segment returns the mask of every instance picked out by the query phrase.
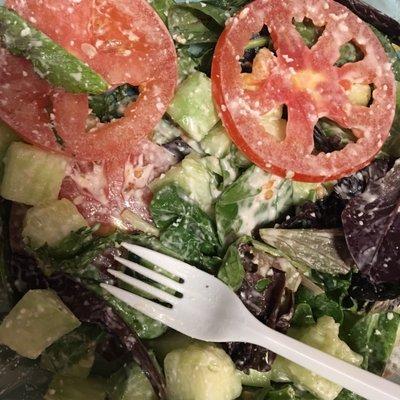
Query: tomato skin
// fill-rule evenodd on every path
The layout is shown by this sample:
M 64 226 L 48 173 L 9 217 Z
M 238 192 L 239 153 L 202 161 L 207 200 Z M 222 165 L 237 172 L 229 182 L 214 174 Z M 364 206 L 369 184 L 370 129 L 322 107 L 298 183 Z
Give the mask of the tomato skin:
M 126 83 L 139 87 L 140 93 L 138 99 L 127 107 L 124 117 L 106 124 L 102 124 L 86 133 L 86 121 L 89 110 L 87 95 L 73 95 L 57 89 L 39 95 L 44 97 L 49 110 L 47 118 L 42 116 L 36 130 L 40 133 L 34 135 L 28 128 L 21 128 L 15 118 L 9 118 L 11 124 L 26 141 L 44 148 L 63 153 L 81 160 L 96 161 L 123 158 L 135 151 L 138 142 L 147 136 L 163 116 L 173 96 L 177 83 L 177 58 L 173 42 L 166 27 L 156 13 L 145 0 L 124 1 L 120 0 L 54 0 L 50 2 L 39 0 L 7 0 L 6 4 L 99 73 L 113 86 Z M 63 139 L 63 146 L 56 139 L 52 129 L 56 128 L 58 136 Z M 6 77 L 10 72 L 6 65 L 0 75 Z M 5 118 L 6 113 L 0 106 L 0 117 Z M 21 103 L 22 109 L 29 110 L 30 105 Z M 31 66 L 25 65 L 30 77 L 32 73 Z M 12 91 L 7 93 L 12 104 Z M 38 115 L 32 115 L 31 120 L 39 119 Z M 77 113 L 71 117 L 71 109 Z M 24 125 L 31 122 L 25 118 Z M 13 113 L 13 109 L 8 109 L 7 113 Z
M 212 70 L 213 95 L 223 122 L 231 138 L 250 160 L 263 169 L 284 177 L 291 177 L 298 181 L 317 182 L 333 180 L 350 174 L 369 164 L 379 151 L 388 135 L 393 121 L 395 109 L 395 82 L 388 58 L 378 40 L 369 27 L 347 9 L 333 1 L 306 0 L 302 2 L 273 0 L 267 2 L 256 0 L 246 7 L 228 23 L 218 42 L 214 55 Z M 249 39 L 262 28 L 265 23 L 269 28 L 277 53 L 275 69 L 254 93 L 243 88 L 239 60 Z M 347 145 L 343 150 L 328 154 L 313 155 L 313 130 L 318 118 L 328 117 L 346 128 L 355 129 L 360 136 L 357 142 Z M 260 116 L 283 103 L 288 107 L 289 116 L 285 139 L 279 142 L 270 137 L 260 123 Z M 351 78 L 356 83 L 374 84 L 373 103 L 369 108 L 350 104 L 340 83 Z M 300 20 L 307 17 L 320 24 L 326 23 L 325 31 L 312 50 L 306 47 L 292 24 L 292 19 Z M 339 57 L 339 47 L 354 38 L 364 44 L 365 57 L 362 61 L 339 68 L 333 65 Z M 308 71 L 322 74 L 322 82 L 317 82 L 315 91 L 299 90 L 294 87 L 292 76 Z

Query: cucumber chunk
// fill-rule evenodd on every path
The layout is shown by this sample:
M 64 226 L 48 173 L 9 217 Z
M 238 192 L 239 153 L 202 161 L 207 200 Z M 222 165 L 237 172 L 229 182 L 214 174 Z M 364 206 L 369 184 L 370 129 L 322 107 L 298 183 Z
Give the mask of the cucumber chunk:
M 25 294 L 23 298 L 19 301 L 5 318 L 0 326 L 0 343 L 7 346 L 22 356 L 28 358 L 35 359 L 49 346 L 61 337 L 74 329 L 80 325 L 79 321 L 64 304 L 55 293 L 49 290 L 31 290 Z
M 106 388 L 104 383 L 100 380 L 92 378 L 88 379 L 84 379 L 73 377 L 68 377 L 60 375 L 56 375 L 52 381 L 47 392 L 44 397 L 44 400 L 106 400 Z
M 324 316 L 319 319 L 317 324 L 310 327 L 300 328 L 291 328 L 288 334 L 298 340 L 340 359 L 355 365 L 360 366 L 363 358 L 359 355 L 351 350 L 349 346 L 339 338 L 339 326 L 332 317 Z M 306 389 L 319 399 L 324 400 L 334 400 L 339 394 L 342 389 L 339 385 L 329 381 L 290 361 L 278 356 L 272 367 L 272 380 L 280 382 L 292 382 L 300 388 Z
M 65 173 L 67 163 L 67 159 L 60 155 L 48 152 L 27 144 L 20 142 L 16 142 L 11 144 L 5 157 L 5 167 L 3 179 L 1 187 L 1 196 L 9 200 L 30 205 L 37 205 L 44 202 L 57 199 Z
M 157 400 L 157 398 L 150 382 L 144 373 L 137 364 L 132 364 L 110 376 L 110 391 L 109 396 L 111 400 Z
M 50 247 L 56 245 L 71 233 L 87 226 L 86 222 L 73 203 L 66 199 L 52 201 L 42 206 L 36 206 L 29 209 L 26 215 L 24 223 L 24 228 L 22 233 L 24 238 L 32 248 L 39 248 L 47 243 Z
M 190 345 L 186 348 L 173 351 L 166 356 L 164 363 L 164 369 L 166 377 L 168 395 L 169 400 L 232 400 L 237 398 L 241 394 L 242 388 L 240 375 L 236 370 L 234 364 L 230 358 L 222 349 L 210 344 L 202 344 L 199 343 Z
M 186 79 L 180 86 L 173 100 L 168 109 L 168 113 L 173 120 L 186 131 L 191 138 L 197 141 L 201 141 L 218 121 L 219 118 L 213 102 L 211 90 L 211 80 L 204 74 L 200 72 L 195 72 Z
M 201 146 L 205 153 L 216 157 L 220 159 L 226 156 L 229 152 L 231 148 L 232 143 L 226 132 L 225 128 L 223 127 L 222 123 L 218 123 L 208 134 L 201 142 Z
M 22 56 L 31 61 L 37 73 L 55 86 L 62 87 L 68 91 L 74 93 L 81 93 L 100 94 L 108 89 L 108 84 L 103 78 L 76 57 L 69 53 L 62 47 L 53 41 L 47 36 L 23 20 L 20 16 L 4 7 L 0 7 L 0 38 L 3 45 L 13 54 L 17 56 Z

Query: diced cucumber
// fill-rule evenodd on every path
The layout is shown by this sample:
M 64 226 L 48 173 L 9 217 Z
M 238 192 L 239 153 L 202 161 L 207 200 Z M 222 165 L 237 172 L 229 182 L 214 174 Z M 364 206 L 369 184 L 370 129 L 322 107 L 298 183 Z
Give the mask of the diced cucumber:
M 211 90 L 211 80 L 204 74 L 200 72 L 195 72 L 186 79 L 180 86 L 172 102 L 169 107 L 168 112 L 172 119 L 186 131 L 190 137 L 197 141 L 202 140 L 210 130 L 219 120 L 218 115 L 213 102 Z
M 153 225 L 146 221 L 138 215 L 128 209 L 126 209 L 121 213 L 121 217 L 123 221 L 127 223 L 129 227 L 135 230 L 138 230 L 151 235 L 154 236 L 158 237 L 160 233 L 158 229 Z
M 57 199 L 65 172 L 68 160 L 63 156 L 45 151 L 30 145 L 20 142 L 16 142 L 11 144 L 5 157 L 5 167 L 3 179 L 1 187 L 1 196 L 9 200 L 30 205 L 37 205 L 44 202 Z
M 24 223 L 24 228 L 22 233 L 24 238 L 31 247 L 36 249 L 46 244 L 53 246 L 57 244 L 71 233 L 87 226 L 86 222 L 73 203 L 66 199 L 55 200 L 43 205 L 33 207 L 29 209 L 26 215 Z
M 214 156 L 218 158 L 223 158 L 229 153 L 232 143 L 226 132 L 225 128 L 223 127 L 222 123 L 218 123 L 208 134 L 201 142 L 201 146 L 205 153 Z
M 68 52 L 62 47 L 50 39 L 50 38 L 27 23 L 14 12 L 4 7 L 0 7 L 0 36 L 2 44 L 13 54 L 18 56 L 22 56 L 30 60 L 38 74 L 54 85 L 65 88 L 67 91 L 75 93 L 87 93 L 98 94 L 108 90 L 108 85 L 106 81 L 86 64 Z
M 300 341 L 327 353 L 342 360 L 358 366 L 362 364 L 362 356 L 352 351 L 348 345 L 339 338 L 339 326 L 332 317 L 324 316 L 318 320 L 317 324 L 310 327 L 300 328 L 290 328 L 289 335 Z M 334 400 L 338 395 L 342 389 L 339 385 L 329 381 L 290 361 L 278 356 L 272 367 L 272 380 L 282 382 L 292 382 L 300 388 L 306 389 L 319 399 L 324 400 Z
M 79 321 L 64 304 L 55 293 L 49 290 L 31 290 L 19 301 L 5 318 L 0 326 L 0 342 L 25 357 L 33 359 L 37 358 L 47 347 L 64 335 L 73 330 L 80 325 Z
M 166 174 L 155 180 L 150 185 L 150 187 L 153 192 L 157 191 L 163 187 L 174 184 L 178 186 L 194 201 L 206 212 L 210 212 L 212 205 L 217 184 L 217 183 L 213 174 L 204 163 L 201 158 L 194 154 L 190 154 L 179 164 L 170 168 Z
M 103 381 L 94 378 L 84 379 L 73 377 L 68 377 L 60 375 L 56 375 L 52 381 L 47 392 L 44 397 L 44 400 L 106 400 L 106 386 Z
M 235 399 L 240 395 L 242 388 L 240 376 L 230 358 L 222 349 L 210 344 L 204 343 L 197 343 L 182 349 L 175 350 L 167 355 L 164 362 L 164 369 L 166 377 L 168 395 L 169 400 L 231 400 Z
M 136 364 L 131 364 L 112 375 L 110 379 L 110 389 L 109 396 L 111 400 L 157 400 L 157 397 L 150 382 L 139 366 Z

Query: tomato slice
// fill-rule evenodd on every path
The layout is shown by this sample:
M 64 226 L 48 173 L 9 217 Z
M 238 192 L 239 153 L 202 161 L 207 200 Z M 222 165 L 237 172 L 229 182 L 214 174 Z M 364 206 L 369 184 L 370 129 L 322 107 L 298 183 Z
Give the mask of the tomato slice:
M 25 62 L 4 52 L 0 54 L 1 75 L 0 79 L 8 84 L 7 89 L 1 91 L 4 107 L 0 107 L 0 117 L 17 130 L 25 140 L 42 147 L 61 152 L 81 160 L 105 160 L 125 157 L 134 151 L 138 142 L 149 134 L 160 120 L 173 96 L 177 81 L 177 59 L 174 45 L 167 29 L 156 13 L 145 0 L 126 1 L 118 0 L 54 0 L 48 3 L 36 0 L 8 0 L 6 4 L 99 73 L 113 86 L 126 83 L 139 87 L 140 93 L 138 99 L 126 108 L 123 118 L 104 124 L 100 124 L 94 129 L 86 130 L 86 120 L 89 113 L 88 99 L 86 95 L 75 95 L 58 90 L 50 90 L 44 81 L 41 90 L 36 92 L 36 100 L 46 104 L 45 111 L 31 108 L 30 94 L 27 89 L 27 101 L 23 101 L 23 92 L 18 99 L 18 111 L 13 94 L 24 86 L 39 85 L 39 77 L 32 78 L 32 67 Z M 28 75 L 22 77 L 13 67 L 19 64 Z M 20 120 L 20 115 L 26 112 L 27 116 Z M 35 134 L 30 127 L 35 122 Z M 9 82 L 10 75 L 14 78 Z
M 213 94 L 223 122 L 233 141 L 258 166 L 281 176 L 288 176 L 301 181 L 320 182 L 339 178 L 359 170 L 370 162 L 382 146 L 389 133 L 395 113 L 395 82 L 390 62 L 382 46 L 370 28 L 360 19 L 343 6 L 332 0 L 268 0 L 254 0 L 228 23 L 217 44 L 212 67 Z M 348 144 L 344 149 L 328 154 L 322 153 L 314 154 L 313 130 L 318 120 L 325 116 L 345 128 L 352 130 L 358 141 Z M 265 24 L 268 28 L 277 54 L 269 58 L 265 54 L 259 57 L 257 66 L 253 66 L 252 85 L 246 85 L 239 61 L 250 38 L 262 29 Z M 287 105 L 288 119 L 284 137 L 274 137 L 266 130 L 263 118 L 281 105 Z M 293 24 L 293 20 L 301 21 L 305 18 L 313 20 L 314 24 L 325 28 L 317 43 L 310 49 L 305 44 Z M 369 107 L 352 104 L 344 89 L 351 83 L 373 85 L 373 102 Z M 340 56 L 339 48 L 351 40 L 364 52 L 364 58 L 360 61 L 339 67 L 334 65 Z
M 121 221 L 121 214 L 125 209 L 129 209 L 147 220 L 151 219 L 148 207 L 152 194 L 148 186 L 151 181 L 170 168 L 176 161 L 175 157 L 165 149 L 147 140 L 144 140 L 137 144 L 136 152 L 124 158 L 100 162 L 76 161 L 71 165 L 61 187 L 60 198 L 66 198 L 72 201 L 77 207 L 89 224 L 100 223 L 104 225 L 119 225 Z

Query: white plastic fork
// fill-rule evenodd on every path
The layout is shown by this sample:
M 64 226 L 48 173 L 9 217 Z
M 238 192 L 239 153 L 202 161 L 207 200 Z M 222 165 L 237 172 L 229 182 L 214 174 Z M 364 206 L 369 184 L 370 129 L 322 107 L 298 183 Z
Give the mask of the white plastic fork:
M 255 318 L 247 309 L 231 289 L 215 277 L 176 259 L 145 248 L 127 243 L 122 243 L 123 247 L 145 260 L 180 278 L 179 282 L 169 278 L 162 274 L 133 262 L 116 256 L 116 260 L 131 270 L 180 294 L 180 298 L 117 270 L 109 270 L 110 274 L 137 289 L 170 305 L 169 307 L 138 295 L 108 284 L 100 285 L 107 291 L 119 299 L 148 316 L 186 335 L 199 340 L 211 342 L 247 342 L 264 347 L 369 400 L 400 400 L 400 386 L 371 373 L 340 360 L 267 327 Z

